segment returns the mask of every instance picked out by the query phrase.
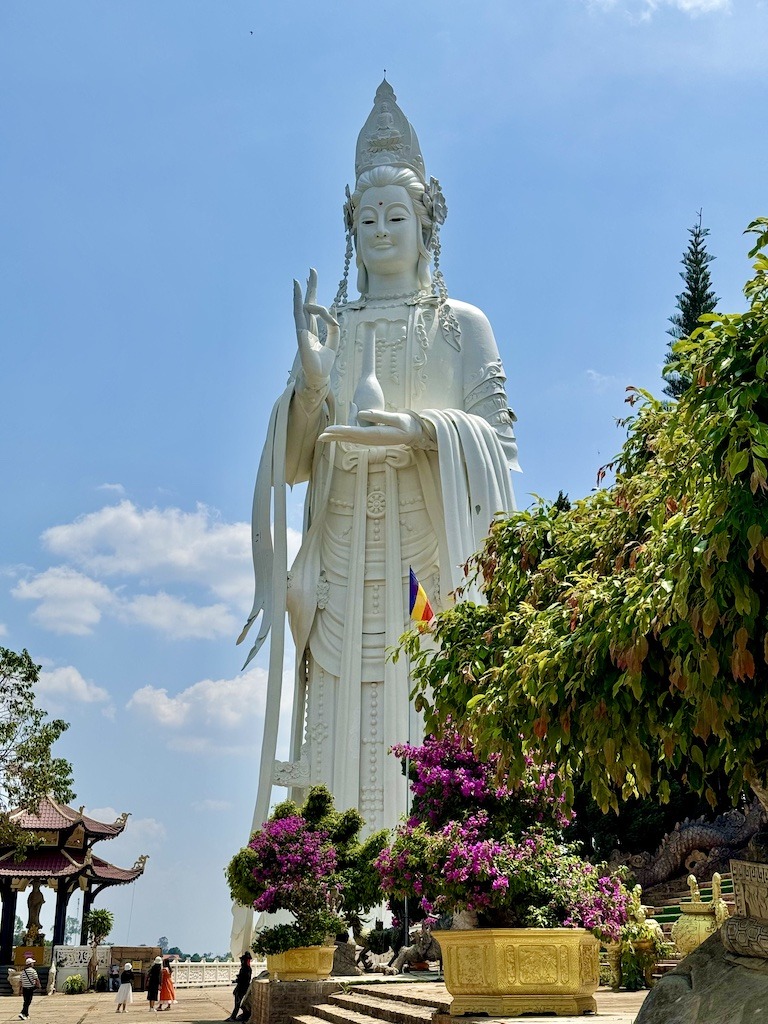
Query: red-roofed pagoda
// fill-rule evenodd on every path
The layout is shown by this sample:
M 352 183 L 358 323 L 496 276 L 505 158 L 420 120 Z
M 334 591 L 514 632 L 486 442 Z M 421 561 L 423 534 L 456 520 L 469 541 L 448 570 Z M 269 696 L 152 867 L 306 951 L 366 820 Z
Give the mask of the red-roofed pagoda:
M 143 873 L 147 857 L 139 857 L 131 869 L 119 868 L 94 855 L 93 846 L 100 841 L 114 838 L 123 832 L 129 815 L 125 812 L 112 824 L 100 822 L 73 808 L 63 805 L 50 796 L 45 796 L 34 813 L 18 808 L 8 816 L 23 831 L 29 833 L 33 843 L 22 861 L 14 860 L 15 848 L 0 846 L 0 896 L 2 900 L 2 915 L 0 919 L 0 964 L 10 963 L 13 955 L 13 938 L 18 894 L 32 886 L 27 902 L 29 913 L 23 943 L 28 946 L 43 945 L 39 916 L 44 899 L 40 890 L 43 884 L 57 893 L 52 941 L 54 946 L 64 943 L 68 900 L 76 889 L 83 892 L 83 916 L 81 926 L 81 945 L 87 942 L 85 919 L 97 895 L 107 886 L 130 884 Z

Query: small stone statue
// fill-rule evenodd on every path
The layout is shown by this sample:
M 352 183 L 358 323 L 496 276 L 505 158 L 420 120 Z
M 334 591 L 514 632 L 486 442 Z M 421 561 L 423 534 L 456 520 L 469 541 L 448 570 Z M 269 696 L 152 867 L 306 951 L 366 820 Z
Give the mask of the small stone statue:
M 442 950 L 425 921 L 419 930 L 415 930 L 410 936 L 413 940 L 412 944 L 401 949 L 392 965 L 396 973 L 401 973 L 406 964 L 410 965 L 432 961 L 439 961 L 442 969 Z

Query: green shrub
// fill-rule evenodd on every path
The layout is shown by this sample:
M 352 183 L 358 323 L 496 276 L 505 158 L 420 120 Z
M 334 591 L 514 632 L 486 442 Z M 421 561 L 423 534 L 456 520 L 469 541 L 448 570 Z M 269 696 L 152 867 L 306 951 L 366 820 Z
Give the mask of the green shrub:
M 86 988 L 86 983 L 84 978 L 78 973 L 67 978 L 64 983 L 64 992 L 67 994 L 80 994 L 85 992 Z

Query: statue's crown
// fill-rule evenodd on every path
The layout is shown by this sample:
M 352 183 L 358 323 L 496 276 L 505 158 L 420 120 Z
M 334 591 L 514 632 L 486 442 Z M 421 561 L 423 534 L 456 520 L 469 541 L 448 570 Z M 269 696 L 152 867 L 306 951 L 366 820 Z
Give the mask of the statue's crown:
M 385 78 L 379 86 L 375 95 L 373 108 L 358 137 L 356 150 L 355 167 L 356 180 L 365 172 L 376 166 L 390 165 L 408 168 L 415 172 L 422 183 L 426 185 L 425 167 L 416 132 L 397 104 L 393 89 Z

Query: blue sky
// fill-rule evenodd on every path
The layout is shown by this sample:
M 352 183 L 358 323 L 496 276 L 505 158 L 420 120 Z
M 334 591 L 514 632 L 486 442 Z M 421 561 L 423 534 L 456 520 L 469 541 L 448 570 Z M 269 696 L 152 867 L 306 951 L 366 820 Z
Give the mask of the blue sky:
M 519 501 L 589 493 L 598 468 L 620 448 L 624 389 L 631 384 L 657 391 L 687 232 L 702 207 L 722 309 L 740 309 L 748 266 L 743 227 L 766 210 L 765 64 L 768 4 L 752 0 L 449 0 L 373 5 L 225 0 L 4 0 L 0 8 L 0 267 L 2 524 L 0 550 L 0 644 L 29 651 L 44 667 L 39 700 L 73 725 L 58 747 L 74 763 L 79 803 L 108 817 L 131 810 L 129 829 L 101 852 L 122 866 L 149 852 L 145 879 L 101 900 L 116 911 L 115 942 L 154 942 L 161 933 L 185 949 L 218 952 L 228 947 L 230 915 L 222 867 L 247 836 L 255 793 L 267 652 L 243 675 L 234 641 L 251 600 L 248 526 L 252 489 L 267 418 L 292 361 L 291 279 L 318 267 L 321 297 L 330 302 L 342 270 L 342 191 L 353 175 L 354 144 L 384 69 L 420 138 L 429 172 L 441 180 L 450 211 L 443 233 L 443 265 L 451 295 L 480 305 L 494 325 L 518 422 L 522 475 L 514 479 Z

